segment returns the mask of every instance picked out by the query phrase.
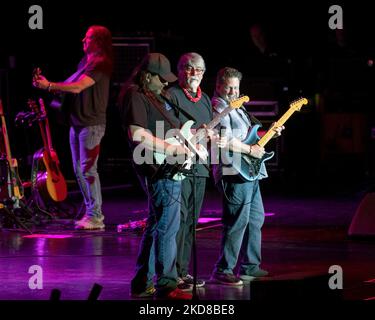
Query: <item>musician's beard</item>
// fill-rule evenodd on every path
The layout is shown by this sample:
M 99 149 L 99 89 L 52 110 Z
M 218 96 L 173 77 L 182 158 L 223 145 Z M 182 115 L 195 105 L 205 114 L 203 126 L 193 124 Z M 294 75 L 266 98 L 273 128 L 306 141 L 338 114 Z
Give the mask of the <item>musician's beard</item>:
M 201 81 L 198 79 L 192 77 L 192 78 L 187 79 L 186 83 L 187 83 L 188 88 L 186 88 L 190 91 L 195 92 L 193 93 L 197 92 L 197 88 L 199 87 Z
M 230 95 L 229 97 L 227 94 L 225 100 L 228 102 L 230 102 L 238 98 L 239 96 L 235 94 L 236 95 Z

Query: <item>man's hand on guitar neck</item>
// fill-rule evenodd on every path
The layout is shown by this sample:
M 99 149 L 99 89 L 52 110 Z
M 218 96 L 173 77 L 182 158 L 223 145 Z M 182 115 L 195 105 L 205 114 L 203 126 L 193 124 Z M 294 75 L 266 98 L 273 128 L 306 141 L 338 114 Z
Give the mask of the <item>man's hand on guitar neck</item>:
M 33 86 L 40 89 L 47 90 L 49 89 L 50 83 L 43 75 L 39 74 L 35 75 L 34 74 L 33 81 Z
M 282 131 L 286 128 L 283 125 L 281 126 L 274 127 L 273 126 L 276 124 L 274 123 L 273 122 L 272 126 L 270 126 L 274 128 L 271 129 L 275 131 L 275 135 L 274 133 L 273 138 L 277 138 L 277 137 L 281 136 Z

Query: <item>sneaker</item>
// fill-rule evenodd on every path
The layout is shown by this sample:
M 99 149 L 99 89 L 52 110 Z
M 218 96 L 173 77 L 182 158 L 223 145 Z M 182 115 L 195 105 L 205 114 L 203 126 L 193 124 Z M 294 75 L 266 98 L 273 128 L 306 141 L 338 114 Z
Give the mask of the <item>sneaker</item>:
M 151 287 L 147 287 L 144 291 L 138 292 L 131 292 L 131 297 L 136 298 L 149 298 L 153 296 L 156 291 L 157 290 L 153 287 L 155 286 L 149 286 Z
M 221 284 L 231 286 L 239 286 L 243 285 L 243 281 L 237 277 L 233 274 L 223 273 L 216 273 L 218 272 L 212 274 L 211 280 L 215 281 Z
M 184 280 L 180 277 L 178 277 L 177 280 L 177 288 L 181 290 L 182 291 L 192 291 L 193 287 L 193 286 L 189 284 L 184 282 Z
M 103 222 L 105 217 L 104 216 L 103 214 L 100 214 L 99 218 L 98 216 L 97 219 L 98 221 Z
M 189 274 L 188 274 L 184 277 L 182 277 L 182 279 L 186 285 L 187 284 L 193 286 L 194 284 L 194 277 Z M 196 282 L 196 287 L 199 288 L 204 286 L 205 285 L 205 281 L 201 279 L 197 279 Z
M 177 288 L 176 288 L 166 293 L 162 292 L 164 293 L 158 295 L 158 293 L 156 293 L 157 298 L 160 299 L 179 300 L 191 300 L 192 298 L 192 294 L 184 292 L 181 290 Z
M 103 222 L 105 218 L 106 217 L 102 214 L 93 216 L 89 215 L 87 214 L 88 213 L 84 214 L 80 220 L 76 221 L 75 220 L 75 224 L 76 224 L 83 220 L 84 219 L 90 218 L 94 218 L 98 221 Z
M 75 222 L 75 229 L 80 230 L 89 230 L 104 229 L 105 227 L 104 223 L 102 222 L 103 220 L 103 218 L 100 222 L 100 218 L 98 219 L 95 217 L 84 216 L 81 220 Z
M 247 274 L 239 274 L 239 278 L 244 281 L 251 281 L 257 278 L 265 277 L 269 275 L 269 272 L 265 270 L 261 269 L 258 269 L 257 271 Z

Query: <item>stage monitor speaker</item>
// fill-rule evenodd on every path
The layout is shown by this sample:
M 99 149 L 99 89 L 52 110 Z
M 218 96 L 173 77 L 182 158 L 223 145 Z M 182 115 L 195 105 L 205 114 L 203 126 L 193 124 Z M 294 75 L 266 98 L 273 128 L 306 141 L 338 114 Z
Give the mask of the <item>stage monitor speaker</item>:
M 348 233 L 349 236 L 375 236 L 375 192 L 370 192 L 362 199 L 351 222 Z
M 266 278 L 259 280 L 251 281 L 250 286 L 250 300 L 255 301 L 266 301 L 270 300 L 277 301 L 289 301 L 298 300 L 302 301 L 327 300 L 340 300 L 342 297 L 342 289 L 330 289 L 329 284 L 329 279 L 333 274 L 325 273 L 316 274 L 309 272 L 296 272 L 298 273 L 287 274 L 275 277 Z

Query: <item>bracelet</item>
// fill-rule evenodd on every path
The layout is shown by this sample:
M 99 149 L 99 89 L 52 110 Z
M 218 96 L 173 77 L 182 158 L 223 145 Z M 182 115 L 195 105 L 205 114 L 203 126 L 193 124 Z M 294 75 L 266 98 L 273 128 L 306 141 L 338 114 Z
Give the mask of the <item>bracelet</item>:
M 47 88 L 48 93 L 49 92 L 50 92 L 52 84 L 50 81 Z

